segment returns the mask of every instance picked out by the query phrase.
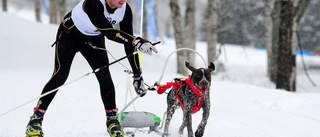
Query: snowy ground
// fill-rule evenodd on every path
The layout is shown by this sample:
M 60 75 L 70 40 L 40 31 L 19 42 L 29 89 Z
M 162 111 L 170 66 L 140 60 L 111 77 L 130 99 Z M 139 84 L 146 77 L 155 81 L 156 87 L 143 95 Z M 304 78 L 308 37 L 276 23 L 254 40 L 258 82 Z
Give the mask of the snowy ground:
M 316 88 L 309 82 L 302 68 L 300 56 L 297 58 L 298 70 L 297 88 L 299 92 L 293 93 L 274 89 L 274 85 L 269 82 L 266 76 L 266 55 L 265 51 L 249 48 L 227 45 L 220 59 L 224 64 L 225 72 L 213 76 L 211 91 L 211 113 L 204 136 L 209 137 L 215 136 L 222 137 L 319 137 L 320 133 L 320 70 L 309 69 L 310 76 L 317 85 Z M 53 70 L 53 60 L 54 48 L 49 47 L 54 41 L 57 25 L 39 24 L 12 14 L 0 12 L 1 25 L 0 40 L 0 109 L 0 114 L 18 106 L 40 95 L 43 86 L 49 79 Z M 46 137 L 86 137 L 90 136 L 101 137 L 107 137 L 105 122 L 105 115 L 99 93 L 98 84 L 93 74 L 60 90 L 48 110 L 43 123 L 43 127 Z M 8 114 L 0 116 L 0 137 L 24 137 L 25 127 L 37 101 L 33 101 Z M 170 52 L 174 51 L 174 41 L 167 39 L 162 44 L 157 46 L 160 53 L 152 56 L 143 55 L 143 75 L 146 83 L 152 84 L 159 79 L 165 60 Z M 165 95 L 159 95 L 151 90 L 146 96 L 137 100 L 134 105 L 136 110 L 151 112 L 161 117 L 166 108 Z M 115 64 L 110 67 L 116 87 L 118 108 L 122 109 L 125 105 L 126 89 L 126 74 L 122 71 L 126 69 L 121 64 Z M 79 53 L 75 60 L 67 83 L 91 71 L 83 57 Z M 183 77 L 175 73 L 175 54 L 171 58 L 161 83 L 169 82 L 176 77 Z M 182 120 L 182 114 L 179 109 L 171 122 L 170 133 L 173 137 L 178 136 L 177 132 Z M 122 45 L 107 41 L 107 49 L 117 58 L 124 56 Z M 306 57 L 307 68 L 319 65 L 320 57 Z M 206 57 L 206 43 L 198 42 L 196 50 Z M 194 131 L 201 119 L 201 111 L 193 115 L 194 125 Z M 136 137 L 158 137 L 156 133 L 149 133 L 137 132 Z M 196 67 L 204 67 L 203 63 L 198 56 Z M 122 62 L 125 66 L 129 66 L 126 60 Z M 132 106 L 127 110 L 133 110 Z

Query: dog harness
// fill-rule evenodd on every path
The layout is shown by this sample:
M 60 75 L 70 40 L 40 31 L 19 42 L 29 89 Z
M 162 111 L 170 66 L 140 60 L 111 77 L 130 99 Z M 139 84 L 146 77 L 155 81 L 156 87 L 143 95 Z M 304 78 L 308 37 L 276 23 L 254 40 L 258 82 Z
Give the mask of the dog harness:
M 158 85 L 158 88 L 157 93 L 159 94 L 163 94 L 167 89 L 171 88 L 171 87 L 175 89 L 176 92 L 175 95 L 179 102 L 182 109 L 186 110 L 185 106 L 183 102 L 178 94 L 182 87 L 188 85 L 195 95 L 196 97 L 196 102 L 194 106 L 193 105 L 192 113 L 194 113 L 198 112 L 201 108 L 203 104 L 205 97 L 205 92 L 208 90 L 202 90 L 196 89 L 193 83 L 192 84 L 191 76 L 189 76 L 185 79 L 175 79 L 175 81 L 173 82 L 168 82 L 164 85 Z

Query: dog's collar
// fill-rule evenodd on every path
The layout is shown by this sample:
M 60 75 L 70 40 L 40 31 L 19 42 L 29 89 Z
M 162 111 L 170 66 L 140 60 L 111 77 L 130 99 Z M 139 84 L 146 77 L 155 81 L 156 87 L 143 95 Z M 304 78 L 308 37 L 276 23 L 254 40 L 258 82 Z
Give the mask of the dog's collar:
M 186 84 L 188 84 L 190 88 L 191 88 L 194 93 L 196 93 L 197 96 L 200 96 L 204 94 L 208 89 L 207 88 L 204 90 L 200 90 L 202 89 L 196 88 L 197 87 L 193 84 L 192 79 L 190 74 L 186 80 Z

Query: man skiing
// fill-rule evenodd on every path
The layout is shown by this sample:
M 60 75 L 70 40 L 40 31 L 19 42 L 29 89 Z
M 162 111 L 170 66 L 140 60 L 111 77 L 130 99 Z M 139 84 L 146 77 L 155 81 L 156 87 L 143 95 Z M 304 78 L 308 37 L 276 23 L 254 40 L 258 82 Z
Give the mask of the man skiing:
M 53 75 L 43 89 L 42 94 L 52 90 L 64 84 L 67 79 L 73 59 L 76 53 L 80 52 L 93 70 L 108 65 L 109 63 L 107 52 L 103 50 L 98 50 L 92 47 L 97 47 L 101 49 L 105 49 L 105 41 L 104 36 L 113 41 L 124 44 L 125 53 L 128 55 L 133 54 L 137 49 L 144 53 L 151 54 L 153 52 L 157 53 L 156 49 L 149 41 L 142 38 L 133 36 L 132 11 L 126 0 L 81 0 L 65 17 L 58 29 L 55 47 L 55 63 Z M 105 108 L 107 123 L 106 121 L 107 130 L 111 137 L 120 137 L 124 136 L 117 117 L 117 109 L 115 101 L 115 90 L 111 75 L 108 67 L 95 73 L 96 76 L 99 83 L 101 96 Z M 43 137 L 42 124 L 44 115 L 49 105 L 57 92 L 52 93 L 40 98 L 34 111 L 26 128 L 26 137 Z M 136 54 L 127 58 L 132 69 L 134 82 L 133 83 L 135 89 L 138 95 L 143 96 L 145 93 L 145 89 L 140 67 L 138 55 Z M 120 23 L 120 30 L 113 29 L 113 25 Z

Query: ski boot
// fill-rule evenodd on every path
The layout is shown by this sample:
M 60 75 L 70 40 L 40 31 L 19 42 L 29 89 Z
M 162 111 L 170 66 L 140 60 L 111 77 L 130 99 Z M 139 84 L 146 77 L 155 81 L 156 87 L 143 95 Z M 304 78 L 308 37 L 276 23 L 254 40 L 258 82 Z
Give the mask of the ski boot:
M 30 118 L 30 120 L 26 128 L 26 137 L 43 137 L 44 135 L 42 129 L 42 124 L 43 118 L 45 111 L 38 108 L 34 108 L 34 113 Z
M 118 120 L 117 111 L 117 109 L 112 109 L 114 110 L 106 110 L 107 117 L 107 121 L 106 123 L 108 132 L 110 136 L 111 137 L 124 137 L 124 133 L 121 128 L 120 124 Z

